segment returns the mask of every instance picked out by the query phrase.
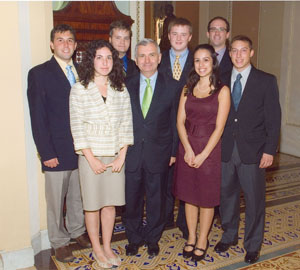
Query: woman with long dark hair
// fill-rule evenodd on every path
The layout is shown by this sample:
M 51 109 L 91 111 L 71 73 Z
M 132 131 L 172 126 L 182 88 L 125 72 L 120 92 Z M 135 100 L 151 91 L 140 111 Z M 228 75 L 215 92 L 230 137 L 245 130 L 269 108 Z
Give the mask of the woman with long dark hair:
M 80 82 L 72 86 L 70 97 L 70 107 L 71 129 L 74 141 L 75 150 L 79 155 L 79 172 L 83 205 L 87 230 L 92 244 L 94 258 L 100 267 L 105 268 L 121 265 L 121 258 L 111 250 L 111 240 L 115 218 L 115 206 L 125 205 L 125 188 L 124 163 L 128 145 L 133 144 L 132 114 L 129 95 L 125 86 L 123 69 L 117 52 L 106 40 L 91 41 L 88 47 L 85 57 L 79 71 Z M 100 244 L 99 235 L 100 222 L 99 216 L 101 221 L 103 248 Z
M 220 200 L 221 166 L 221 155 L 220 140 L 228 116 L 230 105 L 230 92 L 229 88 L 221 84 L 218 74 L 218 62 L 214 48 L 208 44 L 203 44 L 197 46 L 194 52 L 194 66 L 189 75 L 187 83 L 182 92 L 179 105 L 177 120 L 177 127 L 180 139 L 180 143 L 176 161 L 173 192 L 176 197 L 185 202 L 186 217 L 189 234 L 188 240 L 183 249 L 183 255 L 186 259 L 192 257 L 192 260 L 199 261 L 205 257 L 209 244 L 208 239 L 208 235 L 212 222 L 214 214 L 214 207 L 218 205 Z M 199 210 L 200 210 L 200 231 L 197 237 L 197 226 Z

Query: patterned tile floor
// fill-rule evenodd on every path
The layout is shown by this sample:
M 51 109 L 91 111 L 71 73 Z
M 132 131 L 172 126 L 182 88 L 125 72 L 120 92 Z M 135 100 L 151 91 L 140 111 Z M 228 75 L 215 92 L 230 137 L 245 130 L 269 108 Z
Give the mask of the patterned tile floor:
M 126 257 L 125 252 L 125 246 L 127 243 L 124 236 L 124 230 L 123 226 L 119 224 L 119 217 L 117 221 L 116 231 L 114 235 L 115 240 L 114 245 L 115 251 L 119 253 L 123 260 L 122 266 L 118 268 L 123 270 L 148 269 L 167 269 L 171 270 L 192 269 L 221 269 L 225 270 L 240 269 L 300 269 L 300 168 L 300 158 L 296 158 L 288 155 L 279 154 L 276 158 L 273 166 L 267 171 L 266 178 L 267 183 L 266 196 L 267 205 L 266 226 L 265 238 L 259 262 L 250 266 L 243 262 L 244 254 L 244 250 L 242 244 L 244 220 L 244 202 L 242 198 L 241 203 L 241 223 L 239 235 L 240 239 L 238 245 L 227 252 L 218 254 L 213 251 L 214 246 L 221 236 L 220 219 L 216 218 L 210 234 L 210 247 L 204 261 L 197 265 L 182 258 L 181 250 L 185 242 L 177 228 L 166 231 L 163 236 L 160 243 L 161 249 L 160 256 L 152 259 L 148 257 L 145 247 L 140 248 L 138 256 L 132 257 Z M 51 259 L 51 250 L 41 252 L 35 257 L 36 261 L 35 265 L 37 269 L 48 269 L 85 270 L 99 269 L 92 258 L 90 250 L 78 250 L 77 243 L 72 246 L 77 259 L 73 264 L 62 264 Z

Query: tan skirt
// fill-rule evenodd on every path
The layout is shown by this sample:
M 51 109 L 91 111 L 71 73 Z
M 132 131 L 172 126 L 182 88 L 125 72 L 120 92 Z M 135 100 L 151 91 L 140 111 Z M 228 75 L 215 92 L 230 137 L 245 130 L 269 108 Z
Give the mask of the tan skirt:
M 80 179 L 81 191 L 83 203 L 83 209 L 87 211 L 95 211 L 100 209 L 106 206 L 120 206 L 125 204 L 125 180 L 124 165 L 119 173 L 112 171 L 110 166 L 105 172 L 100 174 L 95 174 L 89 165 L 89 164 L 85 157 L 79 154 L 79 175 Z M 113 161 L 116 157 L 96 157 L 104 163 L 107 164 Z

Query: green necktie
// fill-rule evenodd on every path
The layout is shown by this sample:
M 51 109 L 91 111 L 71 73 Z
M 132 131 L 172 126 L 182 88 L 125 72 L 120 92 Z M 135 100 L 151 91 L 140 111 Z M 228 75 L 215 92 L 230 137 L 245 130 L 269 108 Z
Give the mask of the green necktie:
M 150 78 L 146 79 L 145 80 L 147 84 L 144 94 L 142 104 L 142 112 L 145 119 L 147 114 L 147 113 L 149 109 L 151 102 L 153 93 L 152 92 L 152 88 L 150 84 Z

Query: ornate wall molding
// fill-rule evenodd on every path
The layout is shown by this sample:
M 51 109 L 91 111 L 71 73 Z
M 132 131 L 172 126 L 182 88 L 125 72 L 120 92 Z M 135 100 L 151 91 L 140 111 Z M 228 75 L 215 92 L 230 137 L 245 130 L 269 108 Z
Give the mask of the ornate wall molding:
M 132 33 L 133 33 L 131 45 L 131 54 L 134 59 L 134 50 L 136 45 L 139 41 L 145 37 L 145 15 L 144 8 L 145 10 L 145 5 L 143 1 L 130 1 L 130 15 L 134 22 L 132 26 Z

